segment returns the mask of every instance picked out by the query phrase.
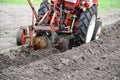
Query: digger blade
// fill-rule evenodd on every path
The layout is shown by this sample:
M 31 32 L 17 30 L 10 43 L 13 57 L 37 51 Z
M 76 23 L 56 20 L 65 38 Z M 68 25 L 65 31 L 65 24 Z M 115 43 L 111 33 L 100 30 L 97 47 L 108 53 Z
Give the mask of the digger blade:
M 41 37 L 33 37 L 33 45 L 35 50 L 40 49 L 42 49 L 46 47 L 48 43 L 48 42 L 44 36 L 39 36 Z
M 57 38 L 59 39 L 55 39 L 57 40 L 55 46 L 55 48 L 60 49 L 58 50 L 64 51 L 69 49 L 69 39 L 63 38 Z

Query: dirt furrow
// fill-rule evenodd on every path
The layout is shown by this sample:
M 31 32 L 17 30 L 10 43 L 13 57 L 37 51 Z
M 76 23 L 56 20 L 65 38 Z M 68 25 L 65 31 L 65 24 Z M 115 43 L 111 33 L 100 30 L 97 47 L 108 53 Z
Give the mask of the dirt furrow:
M 39 51 L 33 52 L 29 52 L 28 49 L 22 48 L 18 50 L 14 51 L 9 51 L 11 52 L 0 56 L 0 79 L 3 80 L 120 80 L 120 31 L 120 21 L 117 22 L 111 25 L 108 25 L 102 30 L 102 34 L 99 40 L 91 42 L 87 44 L 82 45 L 78 47 L 73 48 L 70 50 L 63 52 L 61 52 L 55 49 L 51 48 Z

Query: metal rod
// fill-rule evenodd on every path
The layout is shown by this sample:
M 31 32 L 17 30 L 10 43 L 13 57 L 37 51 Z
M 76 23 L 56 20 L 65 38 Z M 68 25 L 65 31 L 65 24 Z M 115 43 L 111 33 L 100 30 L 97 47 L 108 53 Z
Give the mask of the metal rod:
M 34 24 L 34 13 L 32 13 L 32 27 Z
M 51 25 L 52 26 L 55 18 L 56 16 L 57 11 L 55 11 L 51 20 L 50 26 Z
M 41 25 L 44 19 L 46 18 L 49 13 L 49 11 L 47 11 L 38 24 L 39 25 Z
M 30 40 L 30 47 L 33 48 L 33 27 L 31 26 L 29 26 L 29 30 Z
M 31 0 L 27 0 L 35 16 L 36 20 L 40 19 L 39 18 L 38 16 L 32 3 Z
M 77 17 L 76 15 L 73 15 L 72 24 L 70 28 L 70 32 L 72 32 L 74 27 L 75 21 Z
M 63 5 L 61 3 L 60 8 L 60 24 L 59 29 L 62 30 L 63 20 L 63 14 L 62 9 Z

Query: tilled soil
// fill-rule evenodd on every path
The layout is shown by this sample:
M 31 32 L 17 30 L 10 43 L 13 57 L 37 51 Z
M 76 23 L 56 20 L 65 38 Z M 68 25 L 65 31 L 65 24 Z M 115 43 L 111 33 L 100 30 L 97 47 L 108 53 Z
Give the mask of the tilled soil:
M 108 10 L 104 13 L 106 13 L 105 15 L 101 14 L 103 17 L 101 18 L 105 26 L 104 27 L 102 31 L 102 34 L 99 40 L 88 43 L 71 49 L 64 52 L 60 52 L 60 51 L 53 48 L 51 48 L 40 50 L 34 52 L 30 52 L 28 48 L 24 47 L 19 48 L 21 49 L 16 50 L 12 50 L 8 53 L 0 55 L 0 80 L 120 80 L 120 29 L 120 21 L 119 19 L 120 17 L 119 10 L 115 12 L 112 12 Z M 0 50 L 4 48 L 10 47 L 15 45 L 15 38 L 18 26 L 22 24 L 23 25 L 30 24 L 31 17 L 30 13 L 27 14 L 26 12 L 30 12 L 30 8 L 27 7 L 29 6 L 18 6 L 4 5 L 0 5 L 0 42 Z M 114 13 L 107 16 L 106 14 L 111 12 L 112 13 Z M 115 20 L 119 20 L 116 23 L 112 24 Z M 112 25 L 105 25 L 109 22 Z
M 119 33 L 120 27 L 120 20 L 112 25 L 109 25 L 105 27 L 102 31 L 102 34 L 100 39 L 96 41 L 91 42 L 87 44 L 84 44 L 78 47 L 73 48 L 70 50 L 63 52 L 61 52 L 53 48 L 51 48 L 39 51 L 33 52 L 26 51 L 29 49 L 22 48 L 18 50 L 14 51 L 11 51 L 10 53 L 3 55 L 0 56 L 0 79 L 3 80 L 120 80 L 120 31 Z
M 2 50 L 6 48 L 9 48 L 13 46 L 16 46 L 16 38 L 17 32 L 20 26 L 26 26 L 31 25 L 31 15 L 32 15 L 30 7 L 26 5 L 25 6 L 21 5 L 12 5 L 4 4 L 0 4 L 0 50 Z

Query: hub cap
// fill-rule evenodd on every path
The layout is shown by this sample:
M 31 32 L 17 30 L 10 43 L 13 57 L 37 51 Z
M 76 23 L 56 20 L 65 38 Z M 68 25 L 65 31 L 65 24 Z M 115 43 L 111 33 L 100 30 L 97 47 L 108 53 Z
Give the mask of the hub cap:
M 90 22 L 87 33 L 86 39 L 86 43 L 90 42 L 92 38 L 95 26 L 96 16 L 97 15 L 93 15 Z

